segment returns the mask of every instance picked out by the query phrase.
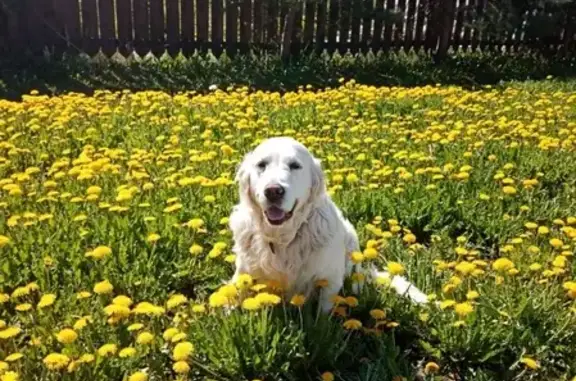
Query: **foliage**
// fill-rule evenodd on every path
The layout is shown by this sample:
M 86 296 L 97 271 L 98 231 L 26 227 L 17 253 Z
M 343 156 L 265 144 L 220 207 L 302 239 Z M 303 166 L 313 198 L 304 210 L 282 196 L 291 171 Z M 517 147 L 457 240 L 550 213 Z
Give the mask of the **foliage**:
M 276 91 L 291 91 L 308 84 L 318 87 L 336 86 L 341 77 L 355 80 L 359 83 L 373 85 L 395 85 L 412 86 L 441 83 L 462 85 L 468 87 L 476 87 L 486 84 L 496 85 L 502 82 L 543 79 L 549 75 L 562 79 L 571 78 L 576 74 L 575 59 L 568 57 L 544 57 L 536 54 L 524 53 L 505 54 L 486 52 L 455 52 L 440 63 L 434 63 L 430 56 L 422 53 L 400 51 L 392 53 L 338 54 L 333 55 L 308 53 L 286 64 L 278 55 L 259 52 L 231 57 L 225 55 L 216 58 L 210 54 L 196 54 L 187 58 L 180 55 L 174 58 L 164 55 L 158 59 L 147 57 L 143 60 L 107 59 L 91 60 L 80 57 L 70 56 L 63 59 L 7 60 L 0 64 L 0 96 L 18 100 L 22 94 L 37 90 L 44 94 L 59 94 L 70 91 L 92 94 L 94 89 L 123 90 L 160 90 L 172 92 L 190 90 L 205 92 L 212 84 L 224 88 L 231 85 L 245 85 L 253 89 Z

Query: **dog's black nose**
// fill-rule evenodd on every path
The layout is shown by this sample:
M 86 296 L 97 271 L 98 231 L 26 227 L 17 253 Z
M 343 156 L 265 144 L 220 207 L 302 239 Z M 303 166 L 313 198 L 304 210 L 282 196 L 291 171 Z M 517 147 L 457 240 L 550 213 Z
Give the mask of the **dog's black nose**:
M 285 190 L 282 186 L 277 184 L 273 184 L 265 188 L 264 192 L 265 196 L 269 201 L 274 202 L 281 200 L 285 192 Z

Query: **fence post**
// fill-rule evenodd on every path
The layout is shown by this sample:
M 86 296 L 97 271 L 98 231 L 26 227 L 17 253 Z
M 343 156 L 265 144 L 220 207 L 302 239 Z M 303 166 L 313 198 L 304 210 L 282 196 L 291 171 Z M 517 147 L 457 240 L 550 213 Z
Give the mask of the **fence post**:
M 576 23 L 576 13 L 575 6 L 572 5 L 567 9 L 565 26 L 564 27 L 564 33 L 562 41 L 562 50 L 564 55 L 567 56 L 573 53 L 574 47 L 574 39 L 576 30 L 574 23 Z
M 436 53 L 436 60 L 439 61 L 444 59 L 447 55 L 448 49 L 449 49 L 452 35 L 452 28 L 454 20 L 454 13 L 456 5 L 456 0 L 441 0 L 439 7 L 438 12 L 441 16 L 438 21 L 439 21 L 439 27 L 438 31 L 439 39 L 438 49 Z
M 291 53 L 291 46 L 296 15 L 298 8 L 298 0 L 294 0 L 289 3 L 289 8 L 288 12 L 285 17 L 282 32 L 281 59 L 286 61 L 289 57 Z

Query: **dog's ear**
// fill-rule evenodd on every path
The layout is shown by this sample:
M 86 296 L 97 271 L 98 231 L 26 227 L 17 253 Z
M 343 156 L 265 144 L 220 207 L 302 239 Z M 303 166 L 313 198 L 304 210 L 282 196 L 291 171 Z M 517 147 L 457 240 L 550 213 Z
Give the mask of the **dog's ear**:
M 249 191 L 250 185 L 250 177 L 249 168 L 251 156 L 251 151 L 244 156 L 242 161 L 239 165 L 236 172 L 235 181 L 238 183 L 240 196 L 242 197 Z
M 314 157 L 312 159 L 312 168 L 311 172 L 312 176 L 311 195 L 312 201 L 315 201 L 322 195 L 326 192 L 324 175 L 321 163 L 322 162 L 318 159 Z
M 250 173 L 253 160 L 252 159 L 252 152 L 248 152 L 245 156 L 243 160 L 240 164 L 236 172 L 235 180 L 238 184 L 239 188 L 239 192 L 240 202 L 244 204 L 253 208 L 257 208 L 257 206 L 252 193 Z

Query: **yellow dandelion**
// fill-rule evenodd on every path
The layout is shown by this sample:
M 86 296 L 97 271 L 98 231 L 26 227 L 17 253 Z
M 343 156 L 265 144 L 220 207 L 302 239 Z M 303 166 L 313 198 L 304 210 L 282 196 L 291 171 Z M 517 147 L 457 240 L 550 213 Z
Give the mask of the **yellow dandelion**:
M 154 335 L 150 332 L 146 331 L 141 333 L 137 336 L 136 342 L 139 344 L 144 345 L 150 344 L 153 341 L 154 337 Z
M 85 255 L 96 259 L 101 259 L 108 256 L 112 254 L 112 250 L 110 247 L 106 246 L 99 246 L 95 248 L 95 249 Z
M 22 353 L 18 352 L 8 355 L 4 360 L 6 362 L 14 362 L 24 357 L 24 356 Z
M 73 343 L 76 339 L 77 339 L 78 335 L 73 329 L 65 328 L 67 329 L 63 329 L 57 333 L 57 339 L 60 343 L 67 344 Z
M 105 280 L 98 283 L 96 283 L 93 289 L 94 293 L 101 295 L 108 294 L 112 292 L 113 290 L 113 285 L 107 280 Z
M 306 298 L 304 295 L 298 294 L 296 295 L 295 295 L 291 298 L 290 303 L 291 304 L 297 307 L 299 307 L 303 306 L 306 300 Z
M 44 365 L 50 370 L 59 370 L 67 367 L 69 362 L 70 362 L 70 358 L 67 356 L 63 354 L 59 353 L 52 353 L 48 355 L 43 359 L 43 361 Z
M 135 356 L 137 352 L 135 348 L 131 347 L 127 347 L 122 349 L 121 349 L 118 355 L 121 358 L 129 358 Z
M 506 258 L 500 258 L 493 262 L 492 267 L 495 271 L 501 272 L 505 272 L 513 268 L 514 268 L 514 263 L 510 260 Z
M 109 344 L 105 344 L 98 348 L 97 352 L 99 356 L 103 357 L 107 357 L 115 355 L 117 351 L 117 347 L 116 344 L 108 343 Z
M 133 373 L 128 377 L 128 381 L 147 381 L 148 379 L 148 375 L 145 373 L 141 371 L 138 371 Z
M 56 295 L 54 294 L 44 294 L 40 299 L 37 305 L 37 308 L 40 309 L 51 306 L 55 301 L 56 299 Z
M 392 275 L 401 275 L 405 272 L 404 267 L 403 265 L 397 262 L 390 261 L 392 262 L 388 262 L 387 267 L 388 272 Z
M 376 320 L 381 320 L 385 319 L 386 315 L 385 311 L 384 311 L 380 309 L 372 309 L 370 312 L 371 317 Z
M 172 309 L 181 305 L 187 302 L 188 300 L 185 295 L 181 294 L 176 294 L 172 296 L 171 296 L 167 302 L 167 307 L 168 309 Z
M 425 365 L 424 372 L 427 374 L 437 374 L 440 369 L 439 365 L 437 363 L 433 362 L 429 362 Z
M 179 374 L 184 374 L 189 372 L 190 370 L 190 366 L 184 361 L 178 361 L 174 363 L 172 368 L 174 371 L 175 372 Z
M 357 330 L 361 328 L 362 327 L 362 323 L 359 320 L 355 319 L 349 319 L 344 322 L 343 325 L 344 328 L 350 330 Z
M 532 370 L 536 370 L 540 368 L 540 367 L 539 363 L 535 360 L 529 357 L 522 357 L 520 360 L 520 362 L 526 366 L 528 368 Z
M 193 344 L 187 341 L 183 342 L 177 343 L 173 350 L 173 357 L 174 361 L 184 361 L 194 352 L 194 348 Z
M 9 244 L 11 241 L 9 237 L 2 235 L 0 235 L 0 248 L 1 248 Z

